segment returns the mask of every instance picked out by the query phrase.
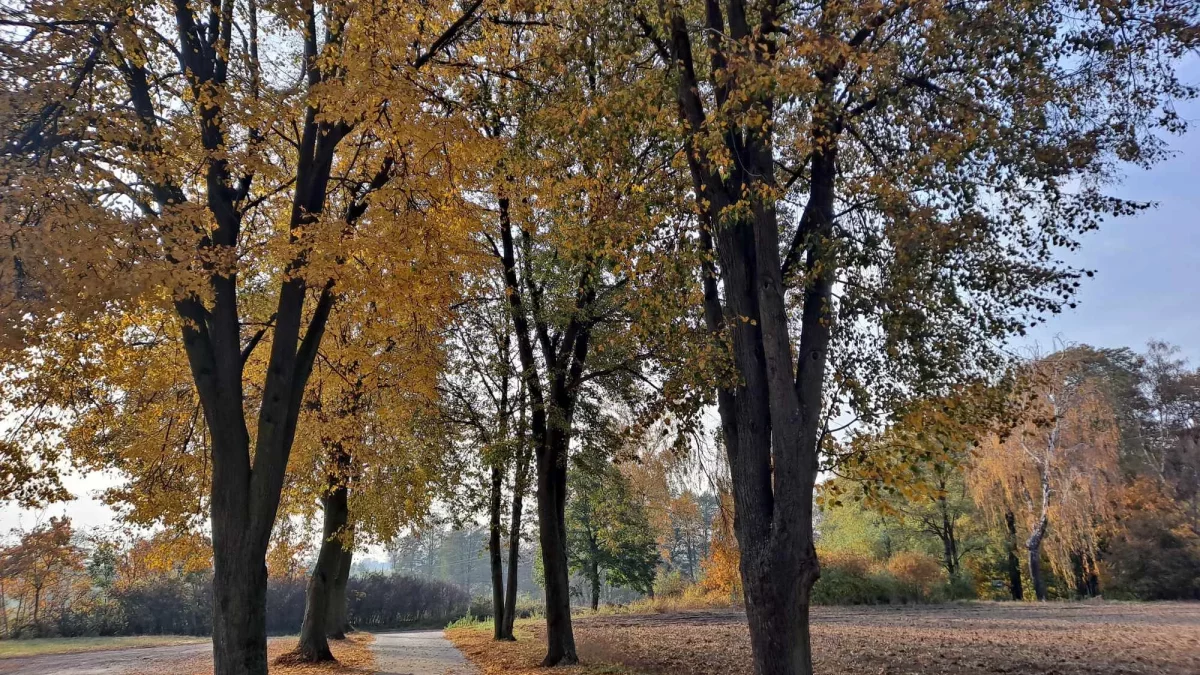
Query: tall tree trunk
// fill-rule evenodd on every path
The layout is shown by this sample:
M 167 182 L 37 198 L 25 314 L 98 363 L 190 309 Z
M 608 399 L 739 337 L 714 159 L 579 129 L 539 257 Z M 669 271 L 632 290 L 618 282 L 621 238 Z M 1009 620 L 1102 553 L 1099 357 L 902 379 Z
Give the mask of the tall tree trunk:
M 822 430 L 821 407 L 835 303 L 831 294 L 837 268 L 833 255 L 835 200 L 837 114 L 832 114 L 836 73 L 820 73 L 822 110 L 816 111 L 812 147 L 809 198 L 786 257 L 781 259 L 778 220 L 774 200 L 776 167 L 769 124 L 726 131 L 722 150 L 739 159 L 731 166 L 710 156 L 703 89 L 711 89 L 717 106 L 756 106 L 770 120 L 776 104 L 769 92 L 746 91 L 740 102 L 736 93 L 741 84 L 735 79 L 699 83 L 687 18 L 675 7 L 670 13 L 664 45 L 677 78 L 676 91 L 680 120 L 689 136 L 687 159 L 701 215 L 700 245 L 715 254 L 719 265 L 701 263 L 706 324 L 720 344 L 732 343 L 732 357 L 739 377 L 736 386 L 718 388 L 718 408 L 730 469 L 735 507 L 735 531 L 742 554 L 740 569 L 745 597 L 755 672 L 759 675 L 812 675 L 812 654 L 808 621 L 810 592 L 820 573 L 813 540 L 812 504 Z M 745 4 L 708 2 L 704 19 L 709 72 L 727 71 L 727 48 L 745 49 L 737 58 L 770 59 L 774 56 L 778 3 L 769 1 L 762 7 L 761 30 L 749 26 Z M 786 278 L 804 277 L 797 346 L 790 331 Z
M 299 644 L 293 654 L 299 660 L 306 662 L 321 662 L 335 660 L 328 645 L 328 623 L 337 577 L 341 572 L 343 557 L 343 546 L 339 537 L 344 536 L 348 520 L 348 492 L 344 477 L 331 473 L 332 492 L 323 497 L 324 512 L 323 538 L 317 561 L 307 587 L 305 611 L 301 628 Z M 339 465 L 343 463 L 340 458 L 344 453 L 337 451 Z
M 566 548 L 565 515 L 566 480 L 566 448 L 552 441 L 537 450 L 537 496 L 539 519 L 539 533 L 545 582 L 547 637 L 547 654 L 542 662 L 543 666 L 578 663 L 571 619 L 569 577 Z
M 1010 593 L 1013 600 L 1020 601 L 1024 599 L 1019 558 L 1017 554 L 1017 536 L 1014 512 L 1006 511 L 1005 516 L 1007 529 L 1006 548 Z
M 497 462 L 493 462 L 491 473 L 491 487 L 489 507 L 490 523 L 489 550 L 493 603 L 494 640 L 501 640 L 506 638 L 504 630 L 506 613 L 505 608 L 505 595 L 503 573 L 503 553 L 501 549 L 501 505 L 503 472 Z
M 335 578 L 331 598 L 327 623 L 327 635 L 330 639 L 343 640 L 351 629 L 348 619 L 347 596 L 348 581 L 352 567 L 353 555 L 353 547 L 342 546 L 338 572 Z
M 546 597 L 547 653 L 542 666 L 577 663 L 570 610 L 569 574 L 566 550 L 566 521 L 565 517 L 568 453 L 571 438 L 573 415 L 579 383 L 588 351 L 590 332 L 580 313 L 595 300 L 595 291 L 587 270 L 580 279 L 575 313 L 559 340 L 551 339 L 548 326 L 542 317 L 533 316 L 544 356 L 548 392 L 543 387 L 534 353 L 529 314 L 522 299 L 522 288 L 535 285 L 529 277 L 523 287 L 517 273 L 513 230 L 509 212 L 509 199 L 499 198 L 504 276 L 531 415 L 531 435 L 534 448 L 537 479 L 536 493 Z M 523 237 L 527 244 L 529 236 L 526 232 Z
M 529 452 L 522 444 L 517 462 L 510 522 L 508 572 L 506 595 L 504 606 L 505 610 L 502 639 L 515 640 L 513 629 L 515 621 L 515 609 L 518 591 L 518 581 L 520 538 L 524 494 L 528 486 Z M 518 429 L 519 439 L 522 430 Z

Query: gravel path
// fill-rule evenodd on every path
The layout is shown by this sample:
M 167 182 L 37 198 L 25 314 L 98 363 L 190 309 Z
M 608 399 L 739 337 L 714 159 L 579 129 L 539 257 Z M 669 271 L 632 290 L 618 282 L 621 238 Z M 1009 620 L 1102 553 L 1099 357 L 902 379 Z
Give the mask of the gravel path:
M 442 630 L 432 631 L 416 631 L 375 634 L 375 640 L 370 646 L 375 655 L 380 675 L 477 675 L 477 671 L 467 660 L 444 636 Z
M 209 655 L 213 649 L 210 643 L 203 643 L 157 647 L 144 647 L 62 654 L 1 658 L 0 663 L 0 675 L 108 675 L 153 669 L 157 672 L 170 672 L 172 665 L 184 663 L 192 659 Z

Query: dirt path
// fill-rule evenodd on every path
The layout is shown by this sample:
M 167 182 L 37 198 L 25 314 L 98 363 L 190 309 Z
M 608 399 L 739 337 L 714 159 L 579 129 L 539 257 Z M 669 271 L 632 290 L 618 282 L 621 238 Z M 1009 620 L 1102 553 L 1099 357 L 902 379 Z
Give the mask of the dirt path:
M 467 660 L 444 636 L 442 630 L 430 631 L 417 631 L 375 634 L 375 640 L 370 646 L 375 655 L 380 675 L 474 675 L 478 672 Z
M 0 659 L 0 675 L 112 675 L 137 671 L 171 672 L 197 658 L 203 658 L 212 653 L 211 643 L 203 643 L 158 647 L 147 647 L 23 657 L 11 657 Z

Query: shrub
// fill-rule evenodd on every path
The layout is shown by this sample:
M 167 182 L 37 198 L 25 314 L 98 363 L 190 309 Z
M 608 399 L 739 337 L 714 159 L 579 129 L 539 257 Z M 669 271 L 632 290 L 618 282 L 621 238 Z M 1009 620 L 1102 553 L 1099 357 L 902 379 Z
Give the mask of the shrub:
M 682 596 L 688 586 L 688 582 L 677 569 L 669 571 L 661 567 L 657 572 L 654 584 L 654 596 L 666 598 Z
M 886 604 L 893 601 L 892 584 L 887 574 L 860 573 L 855 567 L 842 567 L 834 565 L 822 566 L 821 576 L 813 587 L 811 599 L 813 604 L 824 605 L 867 604 Z
M 887 563 L 887 570 L 893 576 L 903 593 L 917 601 L 925 601 L 933 598 L 934 591 L 941 588 L 947 581 L 946 574 L 936 559 L 928 554 L 910 551 L 896 553 Z

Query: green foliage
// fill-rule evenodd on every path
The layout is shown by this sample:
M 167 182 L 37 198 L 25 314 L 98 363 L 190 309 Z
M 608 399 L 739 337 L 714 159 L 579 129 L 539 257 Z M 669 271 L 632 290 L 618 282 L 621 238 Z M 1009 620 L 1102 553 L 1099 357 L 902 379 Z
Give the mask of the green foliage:
M 659 568 L 654 581 L 653 588 L 655 597 L 673 598 L 682 596 L 690 586 L 688 581 L 679 570 L 668 570 L 664 568 Z
M 1124 497 L 1126 512 L 1122 531 L 1108 543 L 1102 566 L 1105 594 L 1112 597 L 1154 600 L 1200 600 L 1200 535 L 1192 527 L 1187 514 L 1177 503 L 1163 495 L 1160 489 L 1150 481 L 1142 479 L 1126 490 Z
M 572 488 L 566 512 L 569 562 L 572 572 L 581 573 L 594 583 L 599 584 L 598 574 L 603 574 L 609 584 L 647 593 L 653 591 L 656 569 L 660 561 L 656 539 L 643 505 L 633 497 L 628 480 L 617 467 L 603 459 L 586 457 L 578 460 L 569 482 Z

